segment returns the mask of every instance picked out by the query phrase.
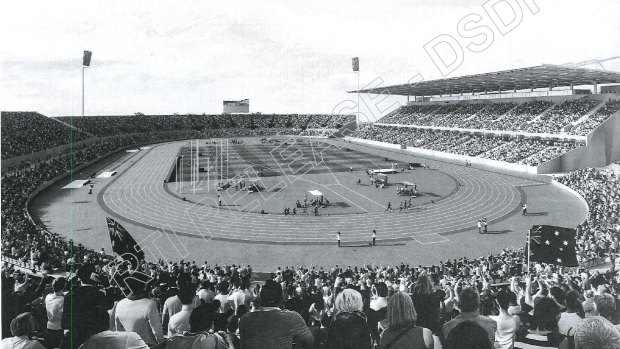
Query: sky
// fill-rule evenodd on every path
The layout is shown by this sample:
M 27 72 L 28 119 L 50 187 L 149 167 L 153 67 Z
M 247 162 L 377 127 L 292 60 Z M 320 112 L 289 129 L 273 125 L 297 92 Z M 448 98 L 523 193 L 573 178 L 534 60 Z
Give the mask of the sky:
M 0 109 L 4 111 L 37 111 L 47 116 L 81 115 L 82 79 L 82 54 L 85 49 L 93 52 L 91 66 L 85 70 L 85 115 L 200 113 L 222 113 L 222 100 L 250 99 L 250 111 L 265 113 L 348 113 L 356 110 L 356 95 L 346 92 L 357 89 L 358 75 L 352 72 L 351 57 L 360 58 L 360 87 L 375 87 L 545 64 L 559 64 L 620 56 L 620 1 L 526 0 L 362 1 L 156 1 L 3 1 L 0 6 Z M 363 95 L 359 112 L 372 121 L 405 101 L 405 97 L 389 97 L 382 101 L 374 95 Z M 605 69 L 620 71 L 620 60 L 603 63 Z M 428 45 L 442 41 L 434 50 Z M 460 58 L 453 53 L 463 50 Z

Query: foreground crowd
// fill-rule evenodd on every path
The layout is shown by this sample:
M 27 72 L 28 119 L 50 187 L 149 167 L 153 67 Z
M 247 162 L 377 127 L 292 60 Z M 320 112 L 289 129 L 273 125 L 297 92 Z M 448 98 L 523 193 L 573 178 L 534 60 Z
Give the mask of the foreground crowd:
M 310 267 L 278 268 L 263 285 L 251 282 L 252 270 L 250 266 L 221 266 L 191 262 L 145 263 L 132 273 L 128 273 L 125 265 L 109 263 L 96 254 L 87 254 L 76 275 L 69 279 L 45 277 L 39 279 L 25 275 L 5 265 L 2 270 L 3 332 L 3 348 L 261 348 L 370 348 L 374 345 L 383 348 L 568 348 L 576 342 L 579 348 L 620 348 L 618 295 L 620 280 L 613 270 L 603 274 L 577 270 L 564 270 L 547 265 L 534 265 L 530 275 L 520 272 L 521 253 L 505 251 L 499 255 L 475 260 L 463 259 L 443 262 L 431 267 L 413 267 L 403 264 L 392 267 L 377 266 L 320 268 Z M 491 284 L 493 278 L 502 275 L 509 278 L 507 283 Z

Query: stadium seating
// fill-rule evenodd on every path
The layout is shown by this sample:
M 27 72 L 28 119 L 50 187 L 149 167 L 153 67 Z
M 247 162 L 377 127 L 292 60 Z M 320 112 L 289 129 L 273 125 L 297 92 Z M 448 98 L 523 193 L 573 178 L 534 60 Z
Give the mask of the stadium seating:
M 535 166 L 552 159 L 583 144 L 575 141 L 557 141 L 523 138 L 523 139 L 496 137 L 492 135 L 485 136 L 477 134 L 472 134 L 453 131 L 440 131 L 408 128 L 381 126 L 373 126 L 361 129 L 353 136 L 355 137 L 396 144 L 405 144 L 425 149 L 445 152 L 462 155 L 474 156 L 512 163 L 517 163 Z
M 35 112 L 1 112 L 2 135 L 1 139 L 2 151 L 2 159 L 7 159 L 36 152 L 55 147 L 68 144 L 71 142 L 77 142 L 91 137 L 83 132 L 76 131 L 61 123 Z
M 562 131 L 563 127 L 585 115 L 596 106 L 600 102 L 592 100 L 568 100 L 557 105 L 543 115 L 537 120 L 529 125 L 525 128 L 526 132 L 535 133 L 558 133 Z
M 573 129 L 570 130 L 569 133 L 584 136 L 588 134 L 606 120 L 610 116 L 619 110 L 620 110 L 620 100 L 610 100 L 605 103 L 605 105 L 596 111 L 593 115 L 589 116 L 586 120 L 579 124 Z
M 377 264 L 327 268 L 311 266 L 273 266 L 273 273 L 266 273 L 268 286 L 250 286 L 254 270 L 244 262 L 244 252 L 231 253 L 230 260 L 199 264 L 187 261 L 145 261 L 129 274 L 134 280 L 141 275 L 153 279 L 145 297 L 153 300 L 158 314 L 150 325 L 165 332 L 168 328 L 158 320 L 167 316 L 167 306 L 187 293 L 215 306 L 204 306 L 215 321 L 209 328 L 225 336 L 231 342 L 245 340 L 236 336 L 236 328 L 249 318 L 248 311 L 262 305 L 255 301 L 261 294 L 260 289 L 274 284 L 284 301 L 282 307 L 301 319 L 297 331 L 306 331 L 319 349 L 329 347 L 331 338 L 342 338 L 342 332 L 328 332 L 329 321 L 338 321 L 343 294 L 361 301 L 356 313 L 370 324 L 383 320 L 378 309 L 393 306 L 386 300 L 403 292 L 414 303 L 417 314 L 416 326 L 427 328 L 437 337 L 443 337 L 442 326 L 457 315 L 456 296 L 471 287 L 480 299 L 475 305 L 481 315 L 492 315 L 496 308 L 494 295 L 507 291 L 522 308 L 515 310 L 525 321 L 536 321 L 527 312 L 549 293 L 561 303 L 569 289 L 576 290 L 579 305 L 592 286 L 600 297 L 620 291 L 620 281 L 617 276 L 580 270 L 580 274 L 550 265 L 536 264 L 532 270 L 538 281 L 522 283 L 526 258 L 523 249 L 504 251 L 474 259 L 455 257 L 432 266 L 413 266 L 403 263 L 393 266 Z M 11 300 L 3 304 L 3 334 L 11 321 L 27 310 L 40 326 L 35 334 L 42 338 L 47 320 L 43 290 L 52 287 L 52 281 L 44 273 L 79 270 L 61 291 L 68 291 L 71 302 L 66 308 L 77 314 L 89 314 L 90 308 L 108 310 L 124 298 L 121 292 L 126 285 L 119 271 L 127 271 L 110 257 L 64 238 L 34 223 L 24 211 L 27 197 L 45 182 L 68 171 L 69 160 L 64 154 L 30 164 L 23 164 L 2 173 L 2 261 L 3 301 Z M 93 120 L 105 127 L 99 133 L 106 134 L 115 130 L 124 136 L 104 139 L 75 149 L 71 166 L 83 165 L 123 146 L 197 137 L 230 137 L 267 134 L 289 130 L 275 127 L 317 125 L 326 128 L 341 122 L 332 118 L 277 115 L 258 118 L 244 116 L 204 117 L 197 121 L 190 117 L 147 117 L 138 119 L 156 124 L 141 125 L 121 118 L 98 117 Z M 579 145 L 580 143 L 528 138 L 508 138 L 468 133 L 380 126 L 362 128 L 356 136 L 401 144 L 410 144 L 429 149 L 527 164 L 541 163 Z M 577 239 L 578 259 L 582 265 L 588 265 L 618 250 L 620 238 L 620 178 L 607 170 L 584 169 L 554 179 L 580 193 L 589 205 L 588 220 L 578 227 Z M 600 122 L 618 107 L 617 101 L 607 103 L 596 120 Z M 370 331 L 367 337 L 368 347 L 381 339 L 377 333 Z M 85 321 L 80 324 L 88 335 L 96 332 L 90 327 L 94 321 Z M 159 127 L 172 125 L 181 131 L 151 132 Z M 477 112 L 462 106 L 445 114 Z M 221 300 L 235 304 L 217 314 Z M 497 115 L 512 107 L 506 104 L 493 113 Z M 476 122 L 485 123 L 495 116 L 483 116 Z M 22 269 L 34 270 L 34 275 L 24 277 Z M 239 295 L 244 301 L 238 304 L 231 300 Z M 40 139 L 53 139 L 44 133 Z M 150 131 L 136 133 L 137 128 Z M 49 146 L 56 146 L 56 142 L 48 141 Z M 81 287 L 77 279 L 88 285 Z M 90 130 L 94 128 L 79 120 Z M 265 322 L 267 330 L 273 324 Z M 117 336 L 120 332 L 105 332 Z M 123 125 L 109 125 L 117 121 Z M 456 120 L 445 124 L 458 124 Z

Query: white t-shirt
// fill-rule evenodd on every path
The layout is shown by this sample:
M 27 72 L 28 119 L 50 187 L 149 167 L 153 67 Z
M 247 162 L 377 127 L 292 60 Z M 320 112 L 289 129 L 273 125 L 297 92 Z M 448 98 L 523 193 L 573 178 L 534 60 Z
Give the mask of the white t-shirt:
M 497 327 L 495 335 L 495 349 L 512 349 L 514 345 L 515 333 L 519 329 L 520 325 L 520 318 L 515 315 L 509 318 L 505 318 L 500 316 L 488 316 L 497 323 Z
M 168 338 L 178 333 L 182 334 L 184 332 L 190 330 L 189 318 L 194 308 L 192 305 L 183 305 L 182 310 L 171 317 L 168 324 Z
M 574 335 L 575 331 L 577 327 L 583 320 L 577 313 L 571 313 L 563 312 L 559 321 L 558 322 L 559 333 L 564 334 L 562 335 L 567 335 L 568 330 L 572 328 L 571 335 Z
M 138 333 L 143 340 L 150 346 L 152 346 L 163 341 L 163 334 L 162 325 L 160 320 L 156 301 L 151 299 L 145 298 L 136 300 L 132 300 L 125 298 L 117 304 L 115 312 L 115 331 L 132 331 Z
M 62 315 L 63 314 L 64 296 L 62 295 L 57 295 L 54 293 L 50 293 L 45 298 L 45 303 L 46 311 L 48 319 L 47 324 L 47 329 L 54 330 L 58 330 L 62 329 L 61 325 Z
M 231 307 L 230 300 L 228 296 L 229 295 L 222 294 L 218 294 L 218 295 L 214 297 L 214 299 L 219 300 L 221 304 L 217 312 L 218 313 L 226 313 Z

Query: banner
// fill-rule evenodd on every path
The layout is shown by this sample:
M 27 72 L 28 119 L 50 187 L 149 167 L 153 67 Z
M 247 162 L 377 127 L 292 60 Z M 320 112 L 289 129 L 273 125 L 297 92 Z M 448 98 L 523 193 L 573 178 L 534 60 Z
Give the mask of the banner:
M 354 57 L 353 59 L 352 57 L 352 65 L 354 73 L 359 71 L 359 59 L 358 57 Z
M 572 267 L 579 266 L 576 255 L 576 233 L 575 229 L 544 225 L 534 225 L 530 233 L 530 261 Z
M 132 264 L 132 270 L 137 270 L 139 264 L 145 260 L 144 253 L 140 247 L 133 238 L 119 223 L 108 217 L 106 217 L 107 224 L 112 246 L 113 252 L 119 255 L 124 260 Z
M 92 53 L 91 51 L 84 51 L 83 58 L 83 66 L 89 66 L 90 64 Z

